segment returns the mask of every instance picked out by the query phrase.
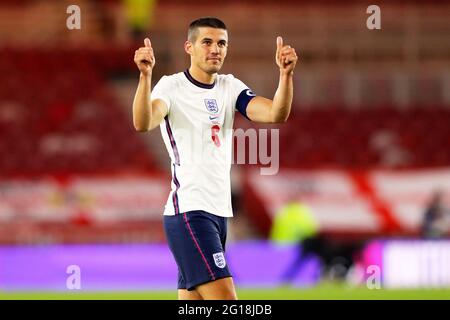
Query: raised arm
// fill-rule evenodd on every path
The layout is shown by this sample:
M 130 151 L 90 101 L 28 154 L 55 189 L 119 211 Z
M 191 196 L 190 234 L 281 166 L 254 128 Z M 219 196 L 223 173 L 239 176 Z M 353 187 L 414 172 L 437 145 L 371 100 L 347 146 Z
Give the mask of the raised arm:
M 135 51 L 134 61 L 140 71 L 139 83 L 135 95 L 133 103 L 133 123 L 136 130 L 142 132 L 151 130 L 158 126 L 160 122 L 164 119 L 168 112 L 168 108 L 165 102 L 160 99 L 154 100 L 152 103 L 151 96 L 151 85 L 152 71 L 155 64 L 155 59 L 150 40 L 147 37 L 144 41 L 144 46 Z
M 283 45 L 283 40 L 281 37 L 277 37 L 277 46 L 275 60 L 279 68 L 279 80 L 278 87 L 272 100 L 259 96 L 252 99 L 247 106 L 247 116 L 251 121 L 266 123 L 276 123 L 285 122 L 288 118 L 290 113 L 293 97 L 293 72 L 298 59 L 294 48 L 288 45 Z

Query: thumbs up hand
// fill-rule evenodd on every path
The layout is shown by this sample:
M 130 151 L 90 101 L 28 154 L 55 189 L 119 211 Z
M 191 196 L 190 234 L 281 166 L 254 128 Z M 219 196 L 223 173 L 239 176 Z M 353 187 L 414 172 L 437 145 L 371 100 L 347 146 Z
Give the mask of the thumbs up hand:
M 276 40 L 277 49 L 276 50 L 276 58 L 275 56 L 276 63 L 279 67 L 282 74 L 291 75 L 293 74 L 293 71 L 297 62 L 298 58 L 294 48 L 289 45 L 283 45 L 283 41 L 282 37 L 278 36 Z
M 134 61 L 136 64 L 141 73 L 145 76 L 147 76 L 151 75 L 153 67 L 154 67 L 156 62 L 155 59 L 152 46 L 149 38 L 145 38 L 144 43 L 144 47 L 140 47 L 139 49 L 135 51 Z

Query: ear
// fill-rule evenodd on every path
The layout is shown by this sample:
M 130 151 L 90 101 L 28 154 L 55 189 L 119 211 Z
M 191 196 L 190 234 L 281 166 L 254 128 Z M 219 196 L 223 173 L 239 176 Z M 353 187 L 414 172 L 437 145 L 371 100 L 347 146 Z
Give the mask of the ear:
M 190 55 L 192 55 L 192 46 L 193 46 L 191 42 L 187 40 L 184 44 L 184 48 L 186 53 Z

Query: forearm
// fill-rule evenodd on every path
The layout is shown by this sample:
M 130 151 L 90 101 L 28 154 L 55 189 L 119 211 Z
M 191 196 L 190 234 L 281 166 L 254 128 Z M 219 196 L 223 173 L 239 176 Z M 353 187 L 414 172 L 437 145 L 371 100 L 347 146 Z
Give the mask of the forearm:
M 133 103 L 133 122 L 134 126 L 137 131 L 147 131 L 150 126 L 152 116 L 151 99 L 151 75 L 145 76 L 141 74 L 139 79 L 139 83 L 136 91 Z
M 273 122 L 285 122 L 288 118 L 290 113 L 293 97 L 293 73 L 285 74 L 280 72 L 280 75 L 278 87 L 274 96 L 271 111 L 271 117 L 273 120 Z

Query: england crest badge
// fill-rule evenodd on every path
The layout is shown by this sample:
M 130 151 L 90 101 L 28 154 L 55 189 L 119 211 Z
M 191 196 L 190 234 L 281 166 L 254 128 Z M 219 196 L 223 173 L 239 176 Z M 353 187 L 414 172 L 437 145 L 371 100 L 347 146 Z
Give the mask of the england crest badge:
M 227 265 L 226 264 L 225 258 L 223 252 L 220 252 L 213 254 L 214 261 L 217 267 L 222 268 L 223 268 Z
M 204 99 L 205 105 L 207 110 L 211 113 L 218 113 L 219 109 L 217 103 L 215 99 Z

